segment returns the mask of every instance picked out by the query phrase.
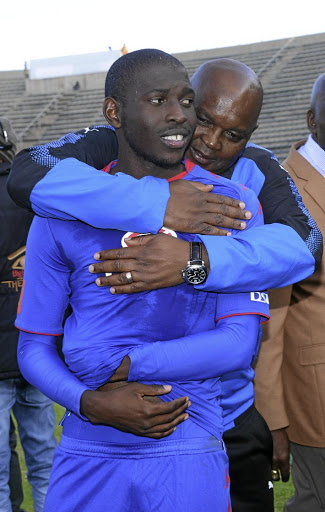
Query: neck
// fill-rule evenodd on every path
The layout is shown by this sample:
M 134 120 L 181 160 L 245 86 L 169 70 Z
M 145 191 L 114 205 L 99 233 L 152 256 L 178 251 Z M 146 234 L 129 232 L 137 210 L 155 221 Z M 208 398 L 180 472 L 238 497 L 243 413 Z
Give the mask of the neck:
M 165 163 L 162 165 L 149 160 L 137 154 L 129 148 L 124 149 L 122 147 L 119 151 L 118 162 L 111 172 L 113 174 L 120 172 L 130 175 L 138 179 L 147 176 L 151 176 L 163 179 L 169 179 L 181 173 L 184 169 L 183 161 L 171 164 Z

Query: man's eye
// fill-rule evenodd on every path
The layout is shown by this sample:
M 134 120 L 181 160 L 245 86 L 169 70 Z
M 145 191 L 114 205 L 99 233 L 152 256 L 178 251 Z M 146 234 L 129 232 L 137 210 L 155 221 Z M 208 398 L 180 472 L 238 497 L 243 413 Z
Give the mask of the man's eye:
M 186 98 L 182 100 L 181 103 L 186 106 L 190 106 L 192 105 L 194 101 L 193 98 Z
M 231 132 L 225 131 L 227 132 L 224 132 L 226 137 L 230 140 L 234 142 L 238 142 L 242 140 L 242 136 L 239 135 Z
M 149 100 L 151 103 L 159 105 L 163 103 L 164 101 L 164 99 L 162 98 L 150 98 L 150 100 Z
M 197 116 L 198 125 L 199 124 L 203 126 L 209 126 L 210 124 L 210 123 L 207 119 Z

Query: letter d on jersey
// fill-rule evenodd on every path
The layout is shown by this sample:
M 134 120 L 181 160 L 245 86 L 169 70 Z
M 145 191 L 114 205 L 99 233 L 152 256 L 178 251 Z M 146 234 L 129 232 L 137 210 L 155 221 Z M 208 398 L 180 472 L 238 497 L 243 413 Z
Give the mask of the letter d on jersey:
M 260 302 L 264 303 L 269 304 L 268 292 L 251 292 L 250 294 L 252 302 L 253 301 Z

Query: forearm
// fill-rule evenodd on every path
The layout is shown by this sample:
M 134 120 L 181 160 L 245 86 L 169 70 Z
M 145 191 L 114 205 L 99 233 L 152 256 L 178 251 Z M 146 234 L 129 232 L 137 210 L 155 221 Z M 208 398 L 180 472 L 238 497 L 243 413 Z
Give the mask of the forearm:
M 216 329 L 186 336 L 182 338 L 149 344 L 132 350 L 129 355 L 131 362 L 128 380 L 165 380 L 169 381 L 198 380 L 216 377 L 225 373 L 246 368 L 251 364 L 258 338 L 259 326 L 259 315 L 244 315 L 225 319 L 219 321 Z
M 72 220 L 77 219 L 99 228 L 106 228 L 144 232 L 157 232 L 162 226 L 169 195 L 169 185 L 167 181 L 148 177 L 138 180 L 125 174 L 109 175 L 77 160 L 69 158 L 60 162 L 41 180 L 36 184 L 31 194 L 31 201 L 34 212 L 41 216 Z
M 100 170 L 117 157 L 118 149 L 117 139 L 113 130 L 108 126 L 97 126 L 66 135 L 57 141 L 23 150 L 14 159 L 7 184 L 9 193 L 14 201 L 20 206 L 31 209 L 40 216 L 71 220 L 77 219 L 96 227 L 156 233 L 162 227 L 169 196 L 169 186 L 166 181 L 149 177 L 139 180 L 123 174 L 111 175 Z
M 291 227 L 281 224 L 270 224 L 259 226 L 239 234 L 229 237 L 214 237 L 202 235 L 197 235 L 205 245 L 209 256 L 210 270 L 207 281 L 202 285 L 195 288 L 207 291 L 214 291 L 230 293 L 235 292 L 243 292 L 281 287 L 304 279 L 314 272 L 315 260 L 300 236 Z M 232 261 L 237 263 L 231 266 Z
M 55 337 L 28 333 L 21 330 L 19 338 L 18 350 L 17 354 L 18 362 L 21 372 L 25 379 L 37 388 L 44 394 L 67 409 L 79 415 L 80 413 L 80 400 L 82 395 L 88 388 L 75 377 L 60 358 L 57 352 L 55 344 Z

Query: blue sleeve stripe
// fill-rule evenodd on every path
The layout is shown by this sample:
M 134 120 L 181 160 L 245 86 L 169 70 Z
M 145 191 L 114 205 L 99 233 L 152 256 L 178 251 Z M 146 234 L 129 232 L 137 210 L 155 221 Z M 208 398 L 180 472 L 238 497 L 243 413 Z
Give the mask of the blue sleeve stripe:
M 86 137 L 86 134 L 91 130 L 92 131 L 98 130 L 98 128 L 106 128 L 111 130 L 115 130 L 111 126 L 107 125 L 100 125 L 89 128 L 84 129 L 84 133 L 69 133 L 65 135 L 58 140 L 42 145 L 38 145 L 31 149 L 30 154 L 32 161 L 39 165 L 45 166 L 50 169 L 54 167 L 57 163 L 62 160 L 50 154 L 50 149 L 58 148 L 62 147 L 67 144 L 75 144 L 79 140 Z
M 308 237 L 305 241 L 306 246 L 313 255 L 315 255 L 322 245 L 322 234 L 315 221 L 310 214 L 304 203 L 300 194 L 297 187 L 289 175 L 287 177 L 290 187 L 300 209 L 307 218 L 308 219 L 307 223 L 311 230 Z

